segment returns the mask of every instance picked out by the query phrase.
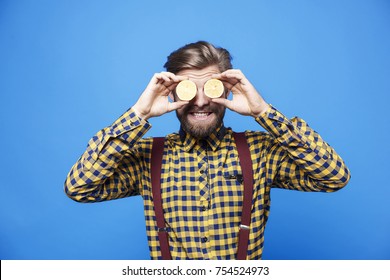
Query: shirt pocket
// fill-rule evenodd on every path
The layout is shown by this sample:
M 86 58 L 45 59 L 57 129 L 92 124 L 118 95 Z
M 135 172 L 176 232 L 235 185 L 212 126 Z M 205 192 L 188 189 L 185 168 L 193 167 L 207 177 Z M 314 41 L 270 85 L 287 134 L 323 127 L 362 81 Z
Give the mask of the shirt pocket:
M 242 185 L 243 183 L 243 176 L 241 173 L 235 172 L 224 172 L 223 177 L 224 180 L 227 184 L 232 185 Z
M 229 172 L 223 172 L 217 181 L 214 185 L 212 189 L 212 200 L 216 206 L 227 207 L 238 207 L 242 206 L 243 192 L 243 178 L 241 173 L 233 171 Z
M 224 228 L 225 233 L 235 235 L 238 229 L 240 223 L 243 201 L 243 185 L 241 182 L 242 178 L 242 174 L 233 170 L 228 172 L 222 172 L 211 190 L 211 196 L 212 212 L 214 221 L 219 221 L 215 223 Z

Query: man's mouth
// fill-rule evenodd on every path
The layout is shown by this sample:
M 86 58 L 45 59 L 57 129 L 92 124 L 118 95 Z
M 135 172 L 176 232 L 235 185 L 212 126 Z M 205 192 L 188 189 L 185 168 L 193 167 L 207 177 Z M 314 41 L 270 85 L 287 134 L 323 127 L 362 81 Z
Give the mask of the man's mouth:
M 192 112 L 189 114 L 195 118 L 195 119 L 200 120 L 204 120 L 208 118 L 212 113 L 213 112 Z

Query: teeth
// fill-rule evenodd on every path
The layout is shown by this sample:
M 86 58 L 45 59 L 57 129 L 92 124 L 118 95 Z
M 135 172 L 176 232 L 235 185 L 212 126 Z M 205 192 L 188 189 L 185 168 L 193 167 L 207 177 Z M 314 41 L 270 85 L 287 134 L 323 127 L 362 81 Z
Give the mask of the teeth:
M 193 114 L 197 117 L 203 117 L 208 116 L 208 113 L 195 113 Z

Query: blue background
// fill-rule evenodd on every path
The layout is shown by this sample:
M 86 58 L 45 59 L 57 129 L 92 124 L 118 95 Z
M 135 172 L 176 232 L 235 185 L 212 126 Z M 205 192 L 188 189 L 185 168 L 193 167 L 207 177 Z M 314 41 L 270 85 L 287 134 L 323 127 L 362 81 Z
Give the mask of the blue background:
M 63 183 L 70 168 L 86 148 L 87 141 L 100 129 L 110 124 L 135 102 L 155 72 L 160 72 L 168 54 L 184 44 L 202 39 L 227 48 L 232 54 L 234 67 L 241 69 L 267 100 L 289 117 L 297 115 L 304 119 L 330 143 L 343 158 L 351 170 L 352 179 L 347 187 L 333 194 L 309 193 L 273 189 L 270 220 L 266 228 L 264 259 L 390 259 L 390 236 L 389 169 L 389 132 L 390 2 L 384 0 L 272 1 L 104 1 L 0 0 L 0 119 L 1 123 L 0 200 L 0 259 L 149 259 L 141 197 L 135 197 L 95 204 L 78 204 L 65 197 Z M 150 120 L 153 126 L 147 136 L 160 136 L 178 130 L 175 113 Z M 238 131 L 260 128 L 253 119 L 228 112 L 224 123 Z

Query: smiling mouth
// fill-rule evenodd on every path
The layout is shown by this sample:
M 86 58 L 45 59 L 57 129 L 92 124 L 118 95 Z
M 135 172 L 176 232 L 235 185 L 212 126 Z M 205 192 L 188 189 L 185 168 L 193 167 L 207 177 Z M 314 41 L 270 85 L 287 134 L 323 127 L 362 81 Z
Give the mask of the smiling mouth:
M 213 113 L 211 112 L 193 112 L 189 114 L 194 117 L 196 119 L 202 120 L 205 119 Z

